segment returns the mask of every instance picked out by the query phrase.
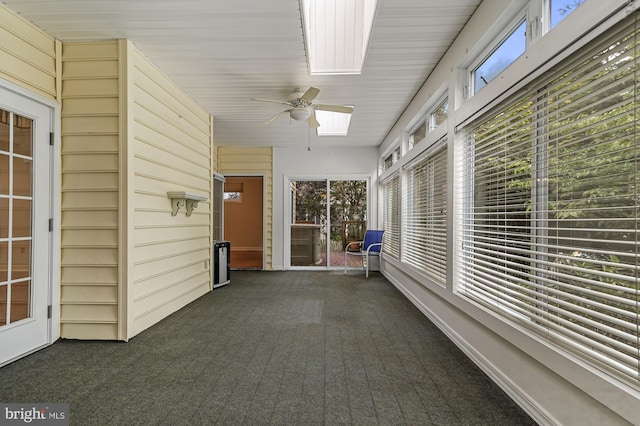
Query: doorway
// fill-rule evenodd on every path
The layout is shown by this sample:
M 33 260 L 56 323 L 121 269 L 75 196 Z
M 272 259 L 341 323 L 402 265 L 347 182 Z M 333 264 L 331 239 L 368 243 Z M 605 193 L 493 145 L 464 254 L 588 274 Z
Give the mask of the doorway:
M 314 179 L 306 180 L 289 180 L 290 194 L 290 267 L 295 268 L 345 268 L 345 250 L 357 249 L 356 245 L 348 246 L 351 242 L 362 241 L 367 225 L 367 202 L 368 196 L 366 179 Z M 358 267 L 357 258 L 349 255 L 347 267 Z
M 230 269 L 241 269 L 260 270 L 264 269 L 264 176 L 225 176 L 224 191 L 224 239 L 230 242 Z
M 51 152 L 49 140 L 51 125 L 51 108 L 45 105 L 22 96 L 0 86 L 0 366 L 50 343 L 51 251 L 49 220 L 51 216 Z

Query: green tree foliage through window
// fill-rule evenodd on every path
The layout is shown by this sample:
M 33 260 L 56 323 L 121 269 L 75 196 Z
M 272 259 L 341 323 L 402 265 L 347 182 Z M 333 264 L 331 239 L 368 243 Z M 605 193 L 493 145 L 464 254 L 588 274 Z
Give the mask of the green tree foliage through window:
M 465 285 L 466 294 L 490 305 L 504 314 L 522 320 L 548 338 L 567 346 L 598 362 L 603 362 L 636 379 L 639 375 L 638 306 L 639 302 L 638 265 L 640 152 L 638 104 L 638 40 L 633 21 L 627 21 L 596 45 L 584 49 L 529 86 L 509 104 L 475 123 L 469 130 L 467 157 L 472 178 L 466 188 L 468 209 L 464 219 Z
M 329 200 L 327 200 L 327 180 L 299 180 L 294 182 L 294 213 L 293 218 L 296 223 L 312 223 L 322 225 L 322 234 L 326 232 L 327 219 L 330 224 L 330 238 L 334 241 L 341 241 L 342 235 L 342 222 L 356 220 L 366 221 L 367 197 L 367 180 L 331 180 L 329 186 Z M 330 217 L 327 217 L 327 201 L 329 201 L 329 213 Z

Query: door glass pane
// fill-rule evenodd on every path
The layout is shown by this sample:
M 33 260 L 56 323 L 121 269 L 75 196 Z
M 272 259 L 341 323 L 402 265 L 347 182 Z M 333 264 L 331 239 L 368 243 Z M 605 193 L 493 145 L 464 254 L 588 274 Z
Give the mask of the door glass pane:
M 32 130 L 33 120 L 14 114 L 13 139 L 13 153 L 19 155 L 30 157 L 32 156 Z
M 9 152 L 9 112 L 4 110 L 0 109 L 0 151 Z
M 326 242 L 327 208 L 327 184 L 325 179 L 320 181 L 291 181 L 291 188 L 292 222 L 291 227 L 291 266 L 327 266 Z
M 0 241 L 0 283 L 8 281 L 8 242 L 4 241 Z
M 23 281 L 25 282 L 15 283 L 11 286 L 11 305 L 10 309 L 11 315 L 10 321 L 15 322 L 29 317 L 29 303 L 30 281 Z
M 13 231 L 12 235 L 14 238 L 31 237 L 31 205 L 32 201 L 27 199 L 13 199 Z M 0 224 L 2 219 L 2 212 L 0 212 Z M 0 198 L 0 210 L 2 207 L 2 201 Z M 2 236 L 2 231 L 0 231 L 0 239 Z
M 8 238 L 9 214 L 9 199 L 0 197 L 0 239 Z
M 0 153 L 0 195 L 9 195 L 9 156 L 2 153 Z
M 32 160 L 14 157 L 13 162 L 14 171 L 13 178 L 14 179 L 13 186 L 13 195 L 30 197 L 32 194 Z
M 7 290 L 8 286 L 6 284 L 4 285 L 0 285 L 0 326 L 6 325 L 7 323 L 7 318 L 6 314 L 7 310 Z
M 14 280 L 30 277 L 30 267 L 31 241 L 14 241 L 12 245 L 12 270 L 11 279 Z
M 358 250 L 359 246 L 355 244 L 348 245 L 355 241 L 362 241 L 366 227 L 366 217 L 367 186 L 365 180 L 337 180 L 330 182 L 330 248 L 331 252 L 330 261 L 330 266 L 344 266 L 344 250 Z M 348 266 L 361 266 L 361 259 L 356 256 L 347 256 Z

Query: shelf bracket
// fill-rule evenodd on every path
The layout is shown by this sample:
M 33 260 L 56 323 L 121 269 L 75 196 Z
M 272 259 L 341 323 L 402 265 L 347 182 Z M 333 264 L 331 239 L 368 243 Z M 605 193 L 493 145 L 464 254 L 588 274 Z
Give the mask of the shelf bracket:
M 184 199 L 176 198 L 171 198 L 172 208 L 172 216 L 176 216 L 181 207 L 185 204 L 185 200 Z
M 198 204 L 199 200 L 187 199 L 186 202 L 186 215 L 187 217 L 191 216 L 193 209 L 198 207 Z

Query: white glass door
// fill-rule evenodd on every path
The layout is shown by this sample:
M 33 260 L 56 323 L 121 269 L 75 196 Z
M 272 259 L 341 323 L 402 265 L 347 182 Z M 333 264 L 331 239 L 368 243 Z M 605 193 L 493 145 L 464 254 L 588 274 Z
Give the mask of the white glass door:
M 50 119 L 50 108 L 0 87 L 0 365 L 10 361 L 47 344 L 49 340 L 48 302 L 50 295 L 50 249 L 49 234 L 50 200 L 50 148 L 49 141 Z
M 361 241 L 367 226 L 367 180 L 339 179 L 317 179 L 313 180 L 290 180 L 291 221 L 290 226 L 290 267 L 344 269 L 345 249 L 354 250 L 360 249 L 357 245 L 348 246 L 350 242 Z M 359 260 L 354 256 L 348 256 L 348 267 L 361 267 Z

